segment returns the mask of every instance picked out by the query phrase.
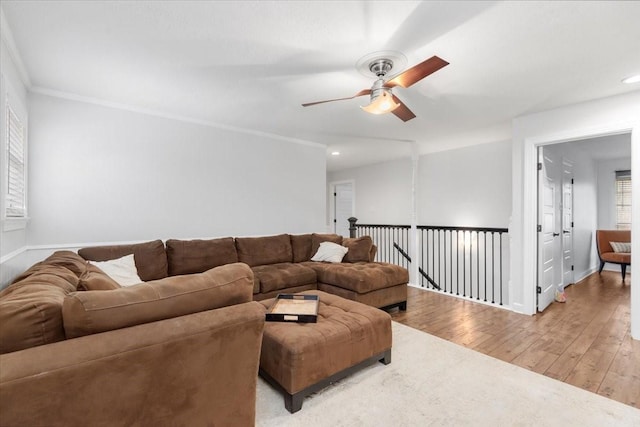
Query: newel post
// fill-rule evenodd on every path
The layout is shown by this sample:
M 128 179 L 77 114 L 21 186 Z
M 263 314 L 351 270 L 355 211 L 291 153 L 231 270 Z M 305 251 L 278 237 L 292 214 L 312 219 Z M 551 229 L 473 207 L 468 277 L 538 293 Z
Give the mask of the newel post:
M 350 238 L 355 238 L 356 236 L 356 226 L 357 218 L 353 217 L 348 218 L 348 219 L 350 226 L 349 228 Z

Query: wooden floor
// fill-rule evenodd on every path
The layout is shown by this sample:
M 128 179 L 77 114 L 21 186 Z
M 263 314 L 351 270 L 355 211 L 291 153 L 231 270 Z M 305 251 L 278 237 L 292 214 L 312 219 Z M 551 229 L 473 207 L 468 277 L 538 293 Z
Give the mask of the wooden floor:
M 394 310 L 391 314 L 393 319 L 404 324 L 488 355 L 635 407 L 640 408 L 640 341 L 630 339 L 630 273 L 623 284 L 619 272 L 603 272 L 601 276 L 596 272 L 579 283 L 566 287 L 567 302 L 563 304 L 554 302 L 544 312 L 533 316 L 523 315 L 409 286 L 408 308 L 406 312 Z

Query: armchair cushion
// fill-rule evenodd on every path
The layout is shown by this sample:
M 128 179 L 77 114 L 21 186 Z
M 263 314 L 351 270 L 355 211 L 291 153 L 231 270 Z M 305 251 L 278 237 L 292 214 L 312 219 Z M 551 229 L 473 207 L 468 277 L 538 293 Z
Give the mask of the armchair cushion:
M 630 253 L 631 251 L 631 243 L 629 242 L 610 242 L 610 244 L 614 252 L 619 253 Z

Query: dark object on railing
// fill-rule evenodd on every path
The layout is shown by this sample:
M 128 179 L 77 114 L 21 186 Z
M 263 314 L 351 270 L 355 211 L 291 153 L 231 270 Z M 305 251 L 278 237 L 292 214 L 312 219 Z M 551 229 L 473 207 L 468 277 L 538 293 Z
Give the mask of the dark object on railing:
M 432 278 L 428 276 L 428 274 L 420 267 L 418 268 L 419 272 L 432 286 L 433 287 L 438 290 L 441 290 L 440 286 L 435 282 L 434 282 Z
M 348 217 L 350 238 L 355 238 L 356 236 L 356 230 L 357 230 L 356 226 L 357 218 L 353 217 L 350 217 L 349 219 Z
M 435 288 L 439 290 L 441 290 L 440 286 L 430 277 L 427 275 L 421 267 L 419 267 L 419 273 Z M 406 259 L 410 262 L 412 262 L 411 258 L 398 244 L 394 242 L 393 245 L 395 249 L 397 249 L 400 254 Z
M 411 262 L 411 258 L 410 257 L 398 244 L 394 242 L 393 245 L 396 250 L 398 250 L 401 255 L 410 262 Z
M 409 248 L 409 236 L 411 227 L 407 225 L 367 224 L 356 224 L 357 219 L 351 217 L 350 226 L 356 230 L 351 232 L 354 237 L 369 235 L 378 248 L 377 260 L 398 264 L 408 269 L 412 260 L 419 262 L 420 286 L 436 289 L 446 293 L 498 305 L 503 305 L 503 297 L 507 284 L 503 282 L 504 257 L 508 252 L 502 250 L 505 243 L 503 236 L 509 232 L 506 228 L 459 227 L 451 226 L 417 226 L 418 254 L 412 257 L 409 252 L 401 248 Z

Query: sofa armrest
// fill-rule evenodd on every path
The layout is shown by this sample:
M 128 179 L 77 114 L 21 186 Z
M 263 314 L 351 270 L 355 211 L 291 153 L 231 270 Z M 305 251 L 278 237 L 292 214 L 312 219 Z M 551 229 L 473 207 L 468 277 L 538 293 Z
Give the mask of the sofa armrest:
M 264 322 L 264 309 L 256 301 L 87 336 L 0 355 L 0 425 L 107 426 L 116 423 L 124 425 L 253 425 L 255 421 L 256 384 Z

